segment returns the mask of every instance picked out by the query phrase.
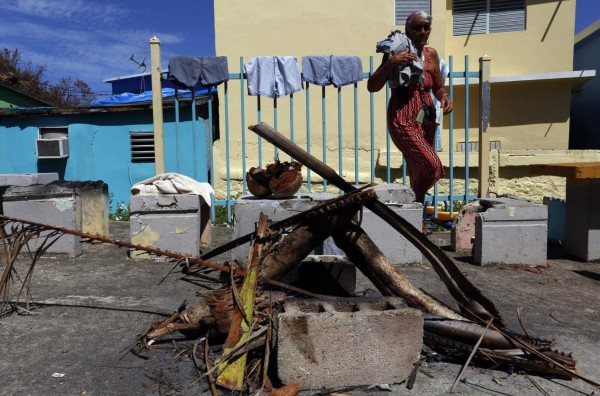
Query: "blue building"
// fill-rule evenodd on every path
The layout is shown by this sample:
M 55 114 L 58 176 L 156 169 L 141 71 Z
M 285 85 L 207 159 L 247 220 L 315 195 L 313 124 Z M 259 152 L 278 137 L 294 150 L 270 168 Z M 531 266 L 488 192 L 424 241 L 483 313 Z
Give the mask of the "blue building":
M 570 118 L 569 149 L 592 149 L 596 150 L 600 149 L 600 136 L 597 132 L 597 125 L 596 116 L 600 99 L 600 79 L 596 77 L 582 86 L 576 87 L 572 96 Z M 600 70 L 600 19 L 575 36 L 573 70 Z
M 0 109 L 0 174 L 57 172 L 61 180 L 76 181 L 101 180 L 108 184 L 113 208 L 120 202 L 129 203 L 130 188 L 133 184 L 155 175 L 153 118 L 151 102 L 144 102 L 71 108 L 55 108 L 47 107 Z M 210 102 L 207 94 L 197 93 L 194 112 L 191 99 L 178 99 L 178 107 L 173 99 L 163 98 L 165 171 L 183 174 L 202 182 L 209 181 L 208 143 L 210 139 L 208 134 L 213 132 L 213 139 L 218 139 L 218 103 L 215 92 Z M 212 128 L 209 127 L 209 102 L 212 106 Z

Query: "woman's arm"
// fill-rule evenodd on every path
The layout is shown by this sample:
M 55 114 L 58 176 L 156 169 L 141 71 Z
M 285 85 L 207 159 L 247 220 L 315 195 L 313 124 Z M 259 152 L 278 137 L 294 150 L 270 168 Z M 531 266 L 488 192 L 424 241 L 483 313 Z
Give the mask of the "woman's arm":
M 439 59 L 436 49 L 430 48 L 430 58 L 431 63 L 430 68 L 432 72 L 433 76 L 433 86 L 432 91 L 437 100 L 439 100 L 445 115 L 449 113 L 453 110 L 453 105 L 448 94 L 445 89 L 442 78 L 439 65 Z
M 404 68 L 409 62 L 418 60 L 416 55 L 406 50 L 406 51 L 398 53 L 391 57 L 387 54 L 383 55 L 382 62 L 375 72 L 369 77 L 367 84 L 367 88 L 369 92 L 376 92 L 382 89 L 386 84 L 389 73 L 396 67 Z

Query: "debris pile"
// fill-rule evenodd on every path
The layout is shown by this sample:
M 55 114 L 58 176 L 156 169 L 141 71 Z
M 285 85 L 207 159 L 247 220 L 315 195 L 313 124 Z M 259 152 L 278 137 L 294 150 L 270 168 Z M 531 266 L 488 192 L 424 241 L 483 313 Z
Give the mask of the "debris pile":
M 132 352 L 141 356 L 167 334 L 178 331 L 195 340 L 191 355 L 199 376 L 207 381 L 214 396 L 224 389 L 252 394 L 293 395 L 302 389 L 301 381 L 281 381 L 277 374 L 275 352 L 278 336 L 278 315 L 285 310 L 286 301 L 300 297 L 312 299 L 316 311 L 330 312 L 331 306 L 340 303 L 341 297 L 298 288 L 279 281 L 328 237 L 332 237 L 348 258 L 375 286 L 382 296 L 400 297 L 422 317 L 423 357 L 414 356 L 414 368 L 406 379 L 409 389 L 413 386 L 420 364 L 430 351 L 462 361 L 467 365 L 476 364 L 499 368 L 516 367 L 526 372 L 563 378 L 579 378 L 593 385 L 599 385 L 577 374 L 575 359 L 553 349 L 553 343 L 533 337 L 522 327 L 523 334 L 508 328 L 494 304 L 462 274 L 453 261 L 416 229 L 378 200 L 370 185 L 358 189 L 347 183 L 330 168 L 296 146 L 264 123 L 249 128 L 343 191 L 344 195 L 281 221 L 272 223 L 262 213 L 256 231 L 217 248 L 199 257 L 187 257 L 64 229 L 0 216 L 0 235 L 4 243 L 7 265 L 0 284 L 0 294 L 11 276 L 11 264 L 27 240 L 44 232 L 50 232 L 49 243 L 62 233 L 76 233 L 88 239 L 143 250 L 170 257 L 187 277 L 202 277 L 208 271 L 218 270 L 224 274 L 222 288 L 202 293 L 203 299 L 191 305 L 183 304 L 168 318 L 156 321 L 142 334 Z M 457 303 L 457 310 L 440 302 L 414 285 L 397 270 L 381 252 L 362 228 L 355 215 L 364 207 L 369 208 L 416 246 L 429 261 Z M 248 241 L 252 242 L 246 263 L 227 262 L 223 264 L 213 263 L 210 259 Z M 318 355 L 308 344 L 297 346 L 318 367 Z M 364 300 L 348 304 L 350 312 L 360 311 L 369 301 L 365 296 Z M 298 320 L 299 340 L 305 340 L 306 323 Z M 256 180 L 264 173 L 251 171 Z M 369 309 L 389 309 L 384 305 Z M 42 253 L 43 249 L 35 254 L 34 261 Z

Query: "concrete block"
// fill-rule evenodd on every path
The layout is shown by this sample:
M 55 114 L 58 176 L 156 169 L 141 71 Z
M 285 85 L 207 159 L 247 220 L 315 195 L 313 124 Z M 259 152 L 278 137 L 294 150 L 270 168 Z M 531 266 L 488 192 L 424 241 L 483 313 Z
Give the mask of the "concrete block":
M 399 184 L 393 183 L 384 183 L 373 186 L 377 195 L 379 200 L 385 203 L 406 204 L 415 202 L 415 196 L 413 191 L 410 187 Z
M 9 186 L 27 186 L 39 184 L 46 184 L 59 179 L 58 173 L 35 173 L 33 174 L 0 174 L 0 214 L 4 214 L 3 209 L 3 196 Z
M 361 226 L 387 258 L 395 265 L 405 265 L 422 263 L 422 254 L 417 248 L 387 223 L 367 208 L 363 208 L 363 214 Z M 423 207 L 421 203 L 396 204 L 390 204 L 386 205 L 420 231 L 423 223 Z
M 0 186 L 28 186 L 38 184 L 46 184 L 50 183 L 59 179 L 58 173 L 33 173 L 31 174 L 0 174 Z
M 385 383 L 390 384 L 399 383 L 406 379 L 420 356 L 423 336 L 423 319 L 420 311 L 406 307 L 404 300 L 397 298 L 363 299 L 354 298 L 330 301 L 302 300 L 286 302 L 282 312 L 278 316 L 277 357 L 277 370 L 280 380 L 285 384 L 297 383 L 304 389 L 335 388 Z
M 336 196 L 330 193 L 311 193 L 299 192 L 292 198 L 287 199 L 259 198 L 249 194 L 241 196 L 236 200 L 234 218 L 234 225 L 232 235 L 233 240 L 255 231 L 259 218 L 261 212 L 267 215 L 270 221 L 275 222 L 280 221 L 297 214 L 310 209 L 328 200 L 335 198 Z M 334 255 L 338 255 L 342 254 L 341 250 L 337 247 L 330 237 L 324 243 L 315 250 L 314 254 Z M 231 260 L 236 260 L 245 264 L 248 256 L 248 251 L 250 244 L 246 243 L 231 250 Z
M 80 211 L 81 207 L 78 196 L 73 189 L 51 184 L 45 185 L 35 185 L 23 187 L 10 187 L 5 191 L 3 204 L 5 216 L 12 217 L 74 230 L 80 230 L 81 216 Z M 81 254 L 82 250 L 81 238 L 74 235 L 64 234 L 51 246 L 45 251 L 49 253 L 59 253 L 77 256 Z M 30 243 L 30 250 L 36 250 L 44 240 L 47 233 L 42 233 L 40 238 L 32 239 Z
M 130 235 L 132 243 L 164 250 L 170 251 L 189 256 L 198 256 L 200 252 L 200 247 L 202 232 L 202 219 L 201 200 L 198 195 L 176 194 L 168 195 L 131 195 L 130 200 Z M 144 251 L 132 250 L 129 256 L 134 259 L 161 259 L 150 255 Z
M 508 198 L 501 199 L 480 199 L 483 210 L 475 219 L 475 229 L 474 262 L 480 265 L 487 265 L 502 264 L 532 266 L 547 263 L 547 218 L 548 214 L 546 206 L 528 201 Z
M 451 249 L 456 252 L 459 251 L 464 251 L 471 252 L 473 248 L 473 240 L 475 236 L 475 219 L 484 208 L 479 203 L 479 201 L 474 201 L 461 208 L 457 217 L 451 229 Z
M 309 255 L 298 265 L 280 279 L 280 281 L 314 293 L 346 297 L 353 296 L 356 290 L 356 268 L 353 263 L 347 260 L 345 256 L 333 255 Z
M 78 227 L 83 232 L 107 237 L 109 235 L 108 231 L 109 223 L 109 196 L 108 185 L 102 181 L 56 181 L 51 184 L 72 189 L 79 197 L 80 210 L 79 208 L 80 217 Z
M 566 201 L 564 198 L 550 197 L 543 197 L 543 204 L 548 207 L 548 241 L 565 241 Z
M 565 250 L 571 254 L 585 261 L 595 261 L 600 260 L 600 194 L 600 179 L 577 179 L 567 178 L 567 184 L 566 199 Z

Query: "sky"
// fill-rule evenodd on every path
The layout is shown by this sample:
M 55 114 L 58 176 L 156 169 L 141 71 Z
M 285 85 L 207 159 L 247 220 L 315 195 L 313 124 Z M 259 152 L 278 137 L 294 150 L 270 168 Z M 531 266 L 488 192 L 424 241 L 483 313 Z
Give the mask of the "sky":
M 31 61 L 34 66 L 45 65 L 47 69 L 43 77 L 51 83 L 57 83 L 62 76 L 87 82 L 99 99 L 109 96 L 111 85 L 102 81 L 113 77 L 136 74 L 145 70 L 137 65 L 145 59 L 148 71 L 150 64 L 150 52 L 149 39 L 153 36 L 160 38 L 162 66 L 166 67 L 171 56 L 200 56 L 215 55 L 213 0 L 59 0 L 0 0 L 0 48 L 20 49 L 23 61 Z M 576 13 L 575 34 L 600 18 L 600 0 L 576 0 Z M 133 54 L 136 62 L 130 60 Z
M 19 49 L 24 61 L 30 60 L 34 66 L 46 65 L 44 78 L 51 83 L 56 83 L 63 77 L 71 77 L 72 81 L 78 79 L 87 82 L 100 100 L 110 94 L 111 84 L 101 82 L 108 78 L 140 73 L 145 70 L 130 59 L 132 55 L 139 64 L 146 58 L 146 69 L 150 72 L 150 38 L 156 36 L 160 39 L 162 65 L 166 68 L 169 57 L 191 55 L 200 56 L 215 55 L 213 0 L 175 0 L 169 1 L 137 0 L 0 0 L 0 48 Z

